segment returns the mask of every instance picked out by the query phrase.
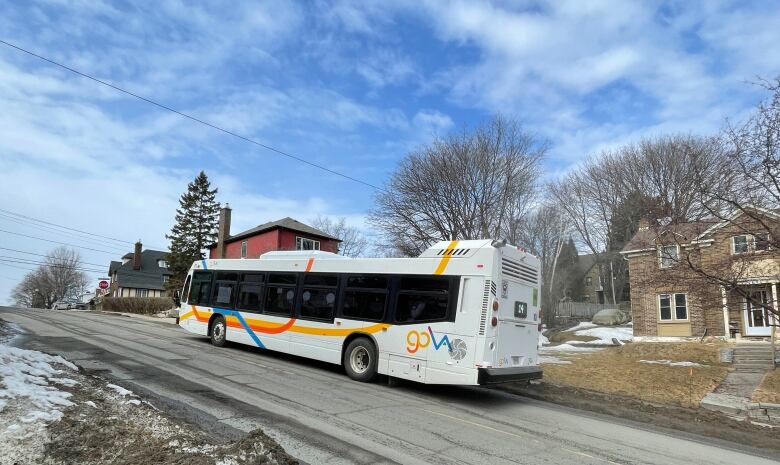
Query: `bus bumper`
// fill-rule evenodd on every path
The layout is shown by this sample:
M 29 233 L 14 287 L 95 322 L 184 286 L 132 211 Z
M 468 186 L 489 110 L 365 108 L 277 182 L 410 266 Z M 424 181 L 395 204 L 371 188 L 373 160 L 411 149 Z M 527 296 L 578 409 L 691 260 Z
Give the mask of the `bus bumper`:
M 542 369 L 537 366 L 529 366 L 525 367 L 489 368 L 478 368 L 478 385 L 495 384 L 522 381 L 529 381 L 535 379 L 541 379 L 543 375 Z

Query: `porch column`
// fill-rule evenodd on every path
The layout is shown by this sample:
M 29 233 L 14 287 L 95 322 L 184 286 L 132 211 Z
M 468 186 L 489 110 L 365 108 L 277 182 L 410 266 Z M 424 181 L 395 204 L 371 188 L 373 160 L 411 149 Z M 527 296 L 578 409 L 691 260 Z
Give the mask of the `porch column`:
M 730 332 L 730 324 L 729 315 L 727 294 L 724 286 L 720 286 L 722 301 L 722 307 L 724 326 L 724 334 L 727 339 L 731 339 Z
M 778 283 L 774 283 L 771 285 L 772 293 L 772 306 L 777 313 L 778 307 Z M 774 325 L 776 324 L 777 320 L 774 315 L 768 315 L 768 322 L 771 326 L 771 332 L 773 342 L 776 329 Z

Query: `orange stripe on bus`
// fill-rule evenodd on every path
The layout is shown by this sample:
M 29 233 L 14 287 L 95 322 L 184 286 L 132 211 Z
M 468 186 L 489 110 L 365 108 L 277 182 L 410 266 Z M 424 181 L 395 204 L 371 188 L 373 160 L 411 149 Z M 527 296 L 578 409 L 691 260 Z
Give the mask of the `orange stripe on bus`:
M 443 274 L 449 262 L 451 257 L 449 253 L 457 246 L 458 242 L 457 240 L 452 240 L 449 244 L 445 250 L 436 270 L 434 272 L 435 275 L 439 275 Z
M 306 267 L 305 272 L 310 272 L 313 266 L 314 260 L 314 258 L 309 258 Z

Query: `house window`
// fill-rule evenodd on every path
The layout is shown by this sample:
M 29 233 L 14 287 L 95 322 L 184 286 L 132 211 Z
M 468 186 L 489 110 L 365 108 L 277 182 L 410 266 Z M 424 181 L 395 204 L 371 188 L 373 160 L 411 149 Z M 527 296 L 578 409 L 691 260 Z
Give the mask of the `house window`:
M 585 279 L 585 285 L 587 286 L 591 286 L 592 284 L 592 277 L 588 276 L 586 276 Z
M 677 293 L 675 294 L 659 294 L 659 301 L 660 321 L 688 321 L 687 300 L 687 295 L 683 293 Z
M 677 245 L 672 245 L 668 246 L 664 246 L 659 249 L 659 254 L 660 264 L 661 268 L 667 268 L 672 266 L 678 262 L 679 256 L 679 250 Z
M 168 268 L 168 264 L 166 260 L 158 260 L 158 267 L 163 268 Z
M 148 295 L 148 289 L 136 289 L 135 292 L 135 296 L 138 297 L 147 297 Z
M 747 253 L 749 249 L 748 240 L 748 235 L 740 235 L 732 237 L 733 249 L 733 254 L 738 254 Z
M 246 258 L 247 256 L 247 241 L 242 241 L 241 244 L 241 258 Z
M 163 278 L 163 282 L 164 284 L 166 283 L 170 280 L 170 276 L 168 275 L 163 275 L 162 280 Z
M 296 237 L 296 250 L 320 250 L 320 241 L 305 238 L 301 237 Z
M 750 252 L 760 252 L 770 250 L 769 234 L 765 232 L 761 233 L 751 234 L 745 234 L 732 237 L 732 254 L 742 254 Z
M 758 233 L 753 235 L 754 243 L 754 251 L 766 251 L 770 249 L 769 238 L 769 233 Z

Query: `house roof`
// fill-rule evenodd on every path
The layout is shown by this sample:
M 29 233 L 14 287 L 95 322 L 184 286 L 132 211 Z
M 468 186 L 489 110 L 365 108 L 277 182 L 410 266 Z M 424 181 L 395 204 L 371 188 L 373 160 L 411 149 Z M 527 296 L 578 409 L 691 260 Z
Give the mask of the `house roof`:
M 158 263 L 161 260 L 167 260 L 169 253 L 164 251 L 150 250 L 143 250 L 141 254 L 141 266 L 140 270 L 134 270 L 132 259 L 135 253 L 129 253 L 122 257 L 131 259 L 123 264 L 120 262 L 112 261 L 109 267 L 109 274 L 116 270 L 118 286 L 122 287 L 163 290 L 164 286 L 163 276 L 173 274 L 166 268 L 160 267 Z
M 596 263 L 596 258 L 597 258 L 595 254 L 584 254 L 578 256 L 578 266 L 577 264 L 578 272 L 582 275 L 587 274 Z
M 339 238 L 334 237 L 320 230 L 298 221 L 290 217 L 287 217 L 276 221 L 265 223 L 229 237 L 226 242 L 231 242 L 268 231 L 279 228 L 300 232 L 310 235 L 341 242 Z M 208 247 L 212 247 L 217 246 L 215 242 Z
M 659 225 L 651 226 L 639 229 L 629 242 L 627 242 L 621 251 L 621 253 L 651 249 L 655 249 L 657 239 L 666 234 L 671 234 L 676 236 L 675 242 L 685 243 L 700 238 L 701 234 L 720 222 L 715 219 L 709 219 L 705 220 L 672 224 L 667 226 Z

